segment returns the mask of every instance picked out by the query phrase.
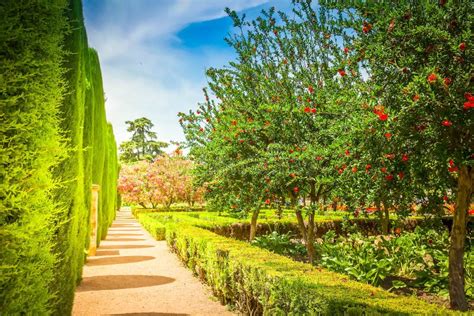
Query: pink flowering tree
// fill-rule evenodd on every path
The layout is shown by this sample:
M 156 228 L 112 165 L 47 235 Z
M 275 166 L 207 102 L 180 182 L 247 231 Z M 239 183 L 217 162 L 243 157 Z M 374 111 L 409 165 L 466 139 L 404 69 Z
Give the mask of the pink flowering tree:
M 133 204 L 137 204 L 145 208 L 155 208 L 161 205 L 169 209 L 173 203 L 185 202 L 190 205 L 203 202 L 203 188 L 195 186 L 191 172 L 192 168 L 192 162 L 179 155 L 174 155 L 161 155 L 156 157 L 152 162 L 142 161 L 123 166 L 119 180 L 119 190 L 125 203 Z

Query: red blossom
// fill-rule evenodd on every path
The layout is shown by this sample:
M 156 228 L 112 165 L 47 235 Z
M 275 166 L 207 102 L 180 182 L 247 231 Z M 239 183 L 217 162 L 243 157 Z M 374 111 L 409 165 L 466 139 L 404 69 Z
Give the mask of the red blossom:
M 393 176 L 392 174 L 388 174 L 390 175 L 386 175 L 385 178 L 387 181 L 392 181 L 394 177 Z
M 299 188 L 298 187 L 294 187 L 293 190 L 296 194 L 297 193 L 299 192 Z
M 448 196 L 444 195 L 443 197 L 443 201 L 448 202 L 449 200 Z
M 431 83 L 435 83 L 437 79 L 437 75 L 435 73 L 431 73 L 427 78 L 428 83 L 433 84 Z
M 452 122 L 448 120 L 443 120 L 441 124 L 446 127 L 448 127 L 452 126 Z
M 385 133 L 384 135 L 387 140 L 390 140 L 392 136 L 392 134 L 390 133 Z
M 322 158 L 321 156 L 317 156 L 315 159 L 319 161 L 323 159 Z
M 420 99 L 420 96 L 417 94 L 413 96 L 413 101 L 416 102 Z
M 468 212 L 469 215 L 474 215 L 474 209 L 470 209 Z
M 309 93 L 311 93 L 311 95 L 314 91 L 314 88 L 310 85 L 308 88 Z
M 380 120 L 382 121 L 386 121 L 388 118 L 388 114 L 382 113 L 378 115 Z
M 350 155 L 350 152 L 347 148 L 345 151 L 345 155 L 348 156 Z
M 403 172 L 399 172 L 398 174 L 399 180 L 402 180 L 404 177 L 404 173 Z
M 362 31 L 366 34 L 372 29 L 372 25 L 371 24 L 367 22 L 363 22 L 363 26 Z
M 447 77 L 443 79 L 443 82 L 446 87 L 449 86 L 452 82 L 453 81 L 449 78 Z
M 371 164 L 367 164 L 365 168 L 367 172 L 372 168 Z
M 359 170 L 358 169 L 355 165 L 352 169 L 352 172 L 355 173 Z
M 449 167 L 448 170 L 451 174 L 452 173 L 458 172 L 458 167 L 456 166 L 452 167 Z
M 271 203 L 270 199 L 266 199 L 265 202 L 266 205 L 269 205 Z
M 465 42 L 461 42 L 459 45 L 459 49 L 462 51 L 464 51 L 466 49 L 466 45 Z
M 311 108 L 309 107 L 305 107 L 304 110 L 305 113 L 310 113 L 311 112 Z
M 474 108 L 474 95 L 473 97 L 471 93 L 465 93 L 464 96 L 467 101 L 466 103 L 465 101 L 463 108 L 466 110 L 472 108 Z
M 339 69 L 338 72 L 341 77 L 347 76 L 346 75 L 346 74 L 345 70 L 341 69 Z
M 409 160 L 409 156 L 407 154 L 403 154 L 402 156 L 402 160 L 403 162 L 407 162 Z
M 381 169 L 380 169 L 382 173 L 386 173 L 387 171 L 386 167 L 381 167 Z
M 343 52 L 346 54 L 349 52 L 349 48 L 345 47 L 344 46 Z
M 314 108 L 312 108 L 311 111 L 312 114 L 315 114 L 317 110 Z

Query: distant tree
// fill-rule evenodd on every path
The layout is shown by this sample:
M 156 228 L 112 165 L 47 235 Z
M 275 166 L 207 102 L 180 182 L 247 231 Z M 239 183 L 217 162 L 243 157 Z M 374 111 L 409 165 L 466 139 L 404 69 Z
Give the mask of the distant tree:
M 144 160 L 152 161 L 154 157 L 163 153 L 162 149 L 167 147 L 169 145 L 164 142 L 158 141 L 156 133 L 151 130 L 154 125 L 148 118 L 144 117 L 129 121 L 125 121 L 128 126 L 127 131 L 132 133 L 132 136 L 130 140 L 122 142 L 120 146 L 120 159 L 124 162 L 134 162 Z

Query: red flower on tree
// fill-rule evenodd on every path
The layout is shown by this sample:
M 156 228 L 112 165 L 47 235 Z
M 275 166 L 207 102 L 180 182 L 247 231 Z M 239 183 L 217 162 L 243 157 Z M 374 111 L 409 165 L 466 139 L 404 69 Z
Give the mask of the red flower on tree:
M 471 93 L 465 93 L 465 99 L 468 101 L 464 103 L 464 107 L 462 107 L 466 110 L 472 108 L 474 108 L 474 95 L 473 97 Z
M 266 205 L 269 205 L 271 203 L 270 199 L 266 199 L 265 202 Z
M 363 22 L 363 26 L 362 31 L 366 34 L 372 29 L 372 25 L 371 24 L 367 22 Z
M 309 107 L 305 107 L 304 112 L 306 113 L 310 113 L 311 112 L 311 108 Z
M 297 193 L 299 192 L 299 188 L 298 187 L 294 187 L 293 190 L 296 194 Z
M 311 95 L 314 91 L 314 88 L 310 85 L 308 88 L 309 93 L 311 93 Z
M 382 113 L 378 115 L 380 120 L 382 121 L 386 121 L 388 118 L 388 114 L 384 113 Z
M 346 54 L 349 52 L 349 48 L 345 47 L 344 46 L 343 52 Z
M 339 69 L 338 72 L 341 77 L 347 76 L 346 75 L 346 74 L 345 70 L 341 69 Z
M 452 82 L 453 81 L 449 78 L 447 77 L 443 79 L 443 82 L 446 87 L 448 87 Z
M 464 51 L 466 49 L 466 45 L 465 42 L 461 42 L 459 45 L 459 49 L 462 51 Z
M 407 154 L 403 154 L 402 156 L 402 160 L 403 162 L 407 162 L 409 159 L 408 155 Z
M 393 176 L 392 174 L 388 174 L 390 175 L 386 175 L 385 178 L 387 181 L 392 181 L 394 177 Z
M 416 102 L 420 99 L 420 96 L 417 94 L 413 96 L 413 101 Z
M 443 120 L 441 124 L 446 127 L 448 127 L 452 126 L 452 122 L 448 120 Z
M 380 170 L 382 171 L 380 172 L 386 173 L 387 171 L 386 167 L 382 167 Z
M 387 140 L 390 140 L 392 136 L 392 134 L 390 133 L 385 133 L 384 135 Z
M 437 75 L 435 73 L 431 73 L 427 78 L 428 83 L 432 84 L 436 82 L 437 78 Z

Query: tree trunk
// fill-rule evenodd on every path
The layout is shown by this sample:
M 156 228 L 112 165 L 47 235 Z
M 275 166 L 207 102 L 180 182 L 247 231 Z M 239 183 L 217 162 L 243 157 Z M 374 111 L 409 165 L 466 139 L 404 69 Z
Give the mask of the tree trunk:
M 308 258 L 310 263 L 313 264 L 315 259 L 314 237 L 314 211 L 311 211 L 309 215 L 308 216 L 307 235 L 306 244 L 306 248 L 308 252 Z
M 257 226 L 257 222 L 259 213 L 259 209 L 258 208 L 253 210 L 251 221 L 250 232 L 249 241 L 251 241 L 255 238 L 256 234 Z
M 452 309 L 467 311 L 468 307 L 467 301 L 465 296 L 464 265 L 463 259 L 464 253 L 464 247 L 466 236 L 467 212 L 470 205 L 474 184 L 474 167 L 462 166 L 459 173 L 458 184 L 457 198 L 455 210 L 453 217 L 453 223 L 451 233 L 451 239 L 449 255 L 449 285 L 450 305 Z
M 381 201 L 376 201 L 375 204 L 376 204 L 377 214 L 379 219 L 380 231 L 382 235 L 387 235 L 388 233 L 388 209 L 385 204 L 380 202 Z
M 301 211 L 301 210 L 298 206 L 295 210 L 295 213 L 297 218 L 298 226 L 300 230 L 303 239 L 306 243 L 307 238 L 306 233 L 306 228 L 303 217 Z

